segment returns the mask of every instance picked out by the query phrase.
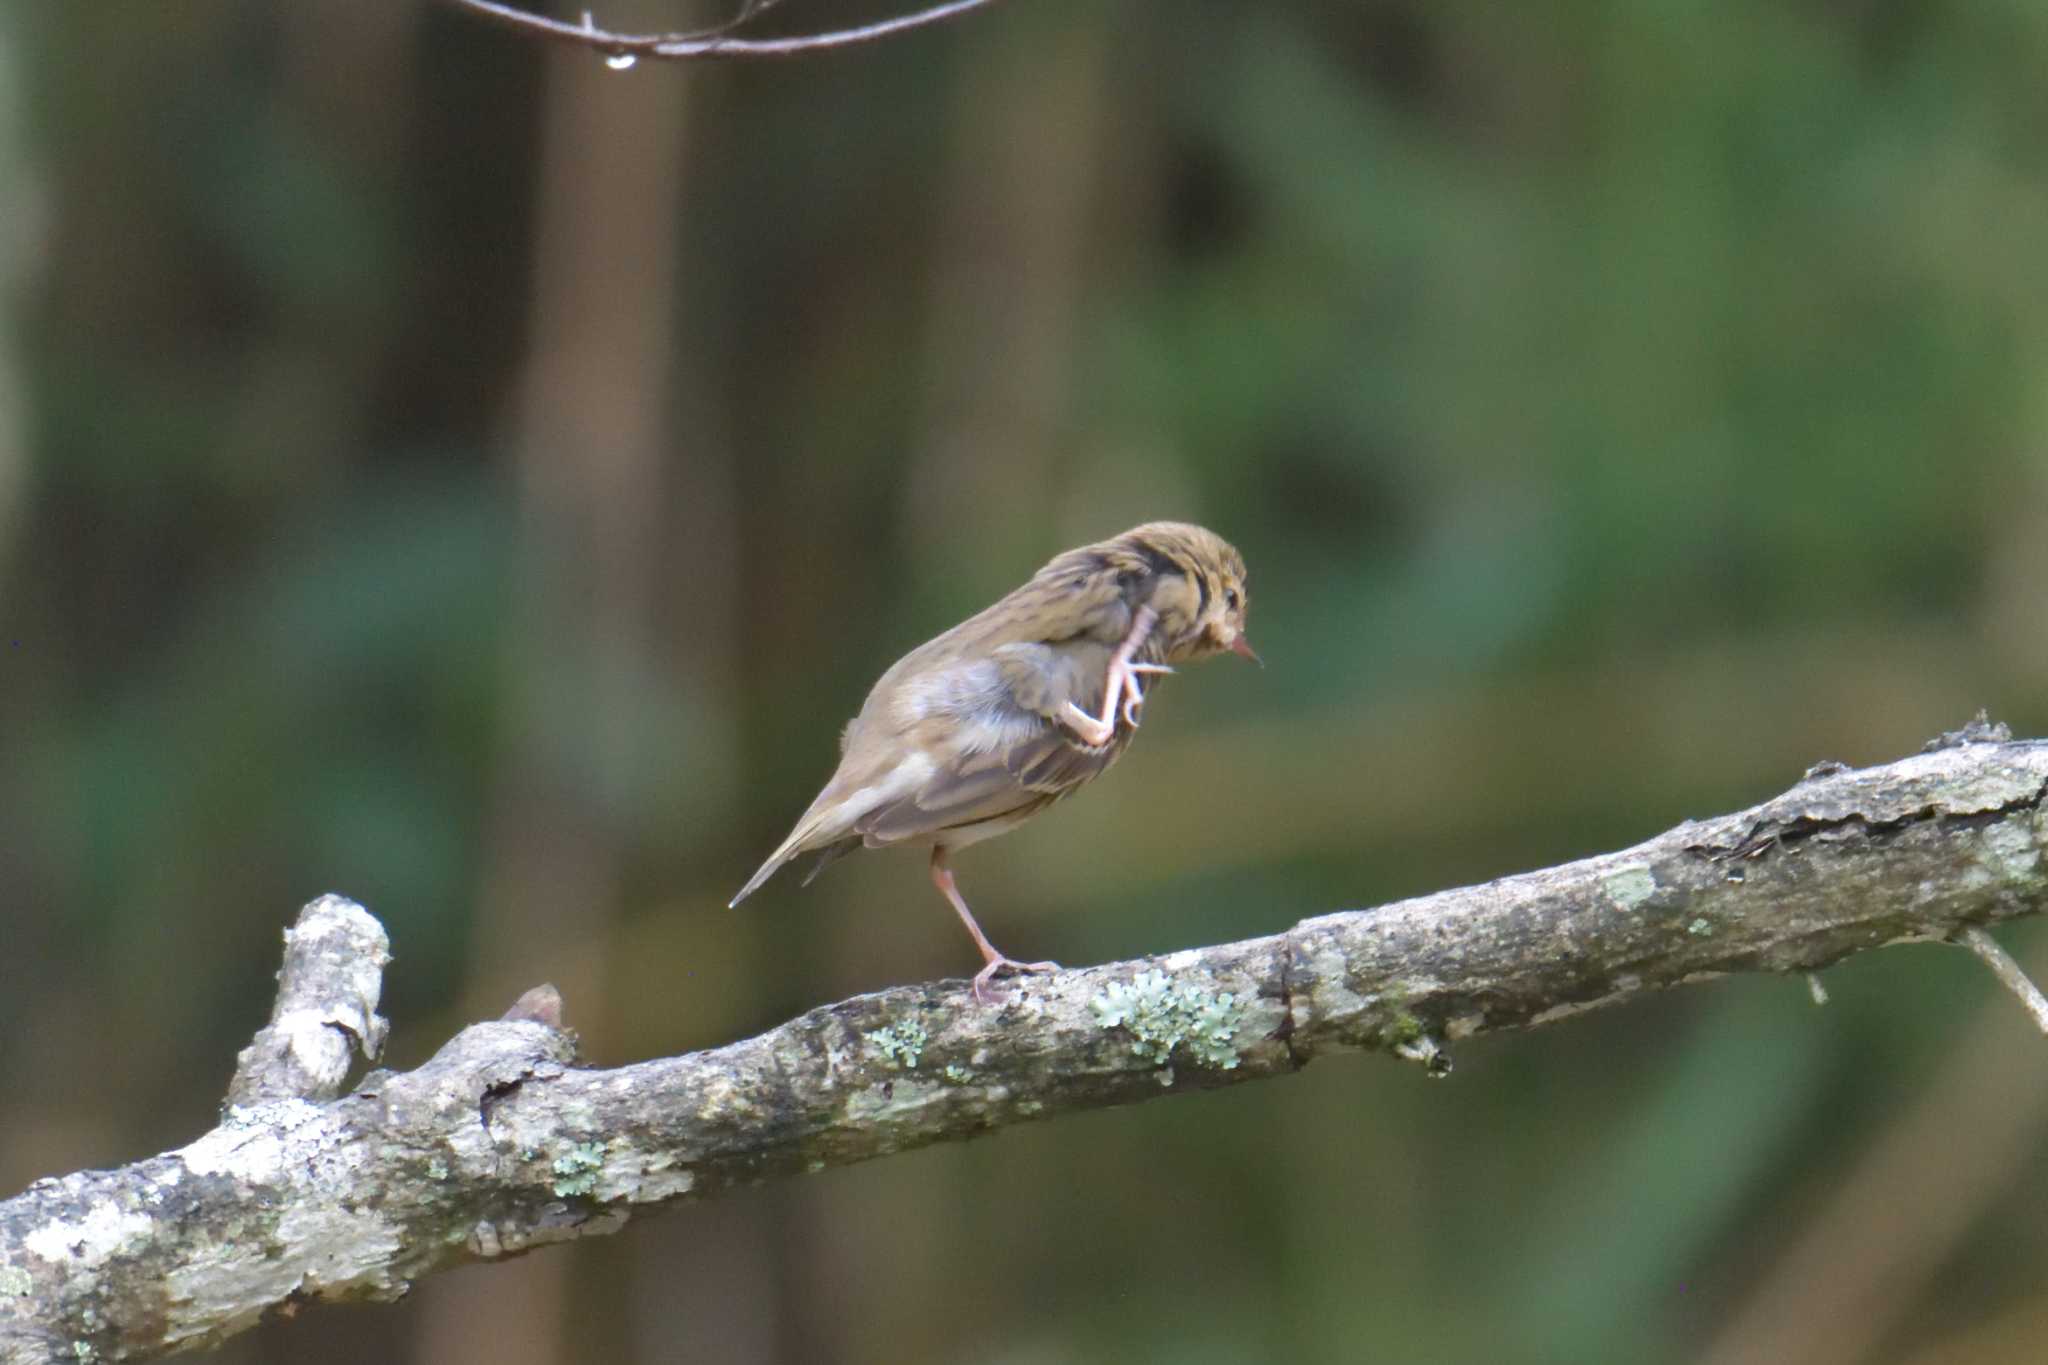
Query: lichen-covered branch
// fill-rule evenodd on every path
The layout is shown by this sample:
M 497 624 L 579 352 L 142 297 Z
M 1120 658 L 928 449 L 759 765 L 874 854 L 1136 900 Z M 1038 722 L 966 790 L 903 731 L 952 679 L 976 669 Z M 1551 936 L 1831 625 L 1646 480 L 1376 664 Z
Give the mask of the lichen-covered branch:
M 126 1167 L 42 1181 L 0 1206 L 0 1362 L 135 1360 L 208 1345 L 310 1300 L 395 1297 L 433 1270 L 622 1227 L 630 1216 L 671 1201 L 984 1133 L 1012 1123 L 1288 1073 L 1328 1051 L 1377 1047 L 1447 1071 L 1447 1046 L 1480 1033 L 1536 1025 L 1662 988 L 1736 971 L 1809 972 L 1863 949 L 1901 941 L 1941 941 L 2048 906 L 2048 745 L 1974 728 L 1934 751 L 1871 770 L 1818 767 L 1788 793 L 1747 812 L 1686 824 L 1630 850 L 1369 910 L 1319 916 L 1278 935 L 1008 982 L 1003 1002 L 978 1005 L 964 981 L 906 987 L 823 1006 L 762 1035 L 712 1050 L 608 1070 L 579 1068 L 552 991 L 532 991 L 505 1019 L 468 1027 L 414 1072 L 373 1072 L 345 1096 L 331 1091 L 331 1060 L 273 1071 L 257 1059 L 373 1037 L 381 937 L 356 936 L 360 957 L 323 951 L 348 937 L 308 925 L 374 920 L 334 897 L 310 905 L 290 940 L 284 1004 L 245 1059 L 221 1125 L 188 1146 Z
M 379 1055 L 388 1023 L 375 1013 L 382 987 L 382 973 L 389 960 L 389 941 L 380 923 L 359 906 L 338 896 L 327 896 L 306 905 L 294 927 L 285 931 L 286 949 L 271 1019 L 241 1054 L 226 1096 L 231 1107 L 291 1097 L 325 1101 L 339 1094 L 356 1050 L 372 1061 Z

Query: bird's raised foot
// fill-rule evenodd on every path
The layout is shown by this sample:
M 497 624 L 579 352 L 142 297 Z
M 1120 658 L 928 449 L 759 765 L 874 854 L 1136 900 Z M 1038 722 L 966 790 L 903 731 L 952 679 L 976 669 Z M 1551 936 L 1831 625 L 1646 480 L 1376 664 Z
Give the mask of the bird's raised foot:
M 1070 701 L 1065 704 L 1065 716 L 1066 722 L 1077 738 L 1088 747 L 1095 748 L 1107 744 L 1114 733 L 1114 722 L 1090 715 Z
M 994 976 L 1003 973 L 1042 973 L 1060 970 L 1058 962 L 1044 961 L 1027 963 L 1013 960 L 999 954 L 988 960 L 984 967 L 973 979 L 973 992 L 978 1002 L 985 1004 L 992 1003 L 1001 998 L 990 994 L 988 987 Z
M 1136 662 L 1127 662 L 1122 665 L 1121 682 L 1124 697 L 1120 710 L 1123 720 L 1134 729 L 1140 726 L 1139 711 L 1145 700 L 1138 674 L 1169 674 L 1175 671 L 1170 665 Z M 1116 674 L 1112 674 L 1113 684 Z
M 1118 718 L 1135 730 L 1140 724 L 1139 710 L 1146 700 L 1139 680 L 1139 674 L 1169 674 L 1176 671 L 1169 665 L 1113 660 L 1106 681 L 1106 692 L 1102 715 L 1091 715 L 1072 702 L 1066 704 L 1064 717 L 1078 739 L 1090 747 L 1101 747 L 1113 737 Z

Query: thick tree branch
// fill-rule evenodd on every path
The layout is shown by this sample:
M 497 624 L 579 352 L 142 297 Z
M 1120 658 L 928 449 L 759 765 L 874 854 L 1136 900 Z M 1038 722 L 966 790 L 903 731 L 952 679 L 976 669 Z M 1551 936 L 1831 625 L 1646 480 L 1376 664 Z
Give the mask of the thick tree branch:
M 331 897 L 308 907 L 291 939 L 284 993 L 310 1002 L 318 1028 L 284 1027 L 302 1006 L 285 1004 L 245 1059 L 222 1124 L 187 1147 L 128 1166 L 42 1181 L 0 1207 L 0 1361 L 133 1360 L 211 1344 L 308 1300 L 397 1297 L 418 1277 L 464 1260 L 493 1258 L 621 1227 L 633 1213 L 675 1200 L 987 1132 L 1011 1123 L 1288 1073 L 1326 1052 L 1377 1047 L 1447 1070 L 1445 1045 L 1479 1033 L 1536 1025 L 1662 988 L 1736 971 L 1809 972 L 1863 949 L 1904 941 L 1945 941 L 2048 906 L 2048 743 L 1985 742 L 1979 729 L 1936 751 L 1861 772 L 1826 764 L 1783 796 L 1747 812 L 1691 823 L 1623 852 L 1364 911 L 1320 916 L 1279 935 L 1011 982 L 1000 1006 L 977 1005 L 964 981 L 900 988 L 821 1007 L 760 1036 L 712 1050 L 608 1070 L 580 1069 L 551 991 L 532 992 L 506 1019 L 468 1027 L 415 1072 L 370 1074 L 350 1094 L 327 1100 L 327 1063 L 267 1080 L 257 1058 L 332 1029 L 338 1001 L 356 1038 L 374 1037 L 379 934 L 354 962 L 306 950 L 363 912 Z
M 824 32 L 768 38 L 745 38 L 733 32 L 773 6 L 779 0 L 747 0 L 729 21 L 709 29 L 663 34 L 629 34 L 600 29 L 587 9 L 578 24 L 557 20 L 495 0 L 448 0 L 453 5 L 530 34 L 591 49 L 622 70 L 642 58 L 669 60 L 732 58 L 789 57 L 855 47 L 937 23 L 989 5 L 994 0 L 945 0 L 928 8 L 863 25 Z

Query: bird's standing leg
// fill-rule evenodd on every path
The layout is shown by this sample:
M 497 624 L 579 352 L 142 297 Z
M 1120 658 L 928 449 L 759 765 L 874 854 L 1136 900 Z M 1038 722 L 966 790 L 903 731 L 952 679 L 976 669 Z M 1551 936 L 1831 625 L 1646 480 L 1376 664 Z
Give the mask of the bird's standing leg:
M 1136 725 L 1136 708 L 1144 700 L 1137 676 L 1141 672 L 1166 673 L 1173 669 L 1161 664 L 1131 662 L 1132 657 L 1159 620 L 1156 611 L 1148 606 L 1140 606 L 1134 614 L 1130 629 L 1112 654 L 1107 670 L 1104 701 L 1099 715 L 1090 715 L 1072 702 L 1066 703 L 1066 719 L 1069 726 L 1084 743 L 1094 747 L 1107 743 L 1114 733 L 1115 723 L 1120 715 L 1128 724 Z
M 1006 957 L 993 946 L 982 931 L 959 892 L 947 860 L 947 849 L 942 844 L 933 848 L 930 863 L 931 880 L 961 919 L 984 958 L 985 965 L 973 980 L 973 990 L 978 1001 L 988 1003 L 987 984 L 997 972 L 1005 970 L 1019 972 L 1043 972 L 1059 970 L 1058 964 L 1050 961 L 1024 963 Z

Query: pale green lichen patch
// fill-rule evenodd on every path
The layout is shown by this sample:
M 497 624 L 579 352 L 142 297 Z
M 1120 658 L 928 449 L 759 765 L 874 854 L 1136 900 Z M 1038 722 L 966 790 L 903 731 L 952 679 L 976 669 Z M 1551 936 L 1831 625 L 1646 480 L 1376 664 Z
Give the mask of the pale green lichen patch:
M 222 1174 L 259 1185 L 279 1180 L 293 1152 L 315 1145 L 325 1148 L 337 1122 L 331 1112 L 305 1100 L 291 1099 L 250 1106 L 230 1106 L 221 1125 L 171 1155 L 180 1157 L 188 1173 L 195 1175 Z
M 1603 885 L 1609 897 L 1624 910 L 1633 911 L 1655 894 L 1657 887 L 1655 877 L 1647 867 L 1637 864 L 1614 871 L 1604 879 Z
M 566 1198 L 589 1195 L 594 1189 L 605 1163 L 605 1149 L 601 1143 L 587 1142 L 573 1147 L 555 1159 L 551 1168 L 557 1177 L 551 1188 L 558 1197 Z
M 1391 1001 L 1388 1022 L 1382 1034 L 1383 1040 L 1397 1051 L 1402 1047 L 1417 1043 L 1427 1037 L 1427 1031 L 1419 1018 L 1409 1011 L 1398 998 Z
M 604 1148 L 604 1167 L 588 1196 L 600 1202 L 627 1200 L 634 1202 L 652 1202 L 682 1196 L 695 1187 L 696 1173 L 675 1151 L 642 1148 L 625 1139 L 614 1139 Z
M 54 1220 L 34 1228 L 21 1238 L 24 1248 L 46 1261 L 82 1268 L 94 1267 L 115 1255 L 131 1250 L 154 1231 L 155 1224 L 151 1217 L 124 1209 L 110 1199 L 95 1202 L 78 1221 Z
M 1943 778 L 1943 804 L 1951 814 L 1973 814 L 2014 807 L 2033 801 L 2040 795 L 2041 785 L 2038 774 L 2030 769 L 1998 767 L 1982 771 L 1974 776 Z M 1957 752 L 1951 748 L 1933 756 L 1937 764 Z
M 2041 855 L 2032 833 L 2020 822 L 2007 822 L 1991 826 L 1985 830 L 1981 840 L 1981 858 L 2000 879 L 2013 882 L 2028 882 L 2038 877 L 2041 869 Z
M 917 1068 L 923 1051 L 929 1042 L 929 1033 L 922 1024 L 913 1019 L 865 1032 L 864 1036 L 890 1066 L 908 1070 Z
M 1686 931 L 1689 935 L 1697 937 L 1708 937 L 1713 933 L 1713 927 L 1709 921 L 1703 917 L 1696 917 L 1686 927 Z
M 27 1296 L 33 1289 L 33 1278 L 18 1266 L 0 1266 L 0 1295 L 11 1297 Z
M 956 1064 L 949 1064 L 944 1067 L 942 1074 L 947 1082 L 957 1085 L 964 1085 L 970 1083 L 973 1079 L 973 1073 L 969 1068 Z
M 1131 1051 L 1142 1060 L 1163 1066 L 1178 1047 L 1194 1061 L 1222 1070 L 1235 1069 L 1241 1061 L 1234 1035 L 1246 1016 L 1246 1005 L 1230 992 L 1213 992 L 1192 982 L 1178 980 L 1152 968 L 1128 982 L 1112 982 L 1089 1003 L 1100 1028 L 1126 1030 L 1132 1037 Z

